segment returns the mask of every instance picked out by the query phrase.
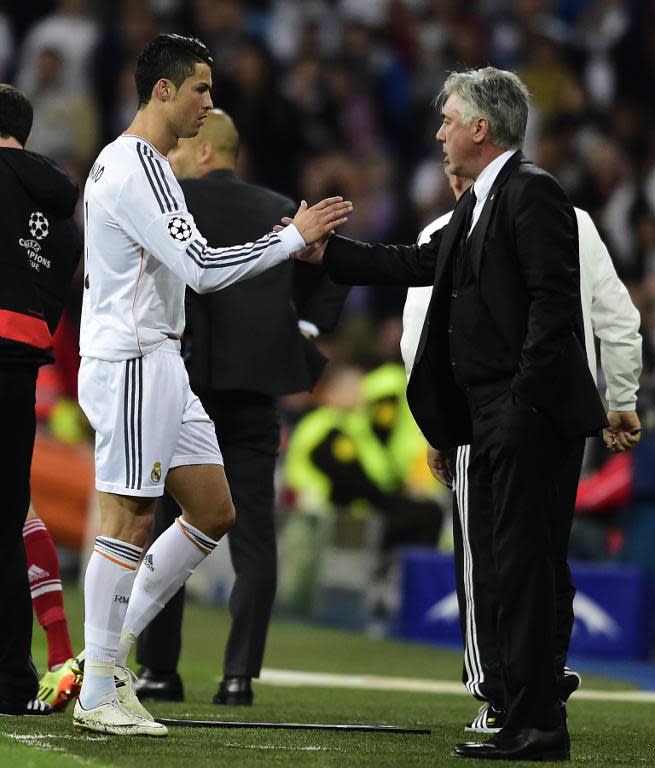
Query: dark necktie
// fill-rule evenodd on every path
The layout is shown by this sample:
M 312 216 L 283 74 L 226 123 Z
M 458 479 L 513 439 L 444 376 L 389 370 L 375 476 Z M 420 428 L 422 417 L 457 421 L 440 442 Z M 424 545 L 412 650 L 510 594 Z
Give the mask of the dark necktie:
M 469 191 L 469 197 L 467 201 L 467 204 L 465 216 L 465 221 L 464 232 L 463 237 L 465 243 L 471 226 L 474 210 L 476 203 L 476 196 L 472 185 Z
M 460 254 L 465 251 L 467 243 L 467 238 L 471 225 L 474 210 L 476 202 L 476 198 L 472 185 L 468 193 L 468 197 L 466 201 L 466 207 L 464 217 L 464 224 L 460 241 Z

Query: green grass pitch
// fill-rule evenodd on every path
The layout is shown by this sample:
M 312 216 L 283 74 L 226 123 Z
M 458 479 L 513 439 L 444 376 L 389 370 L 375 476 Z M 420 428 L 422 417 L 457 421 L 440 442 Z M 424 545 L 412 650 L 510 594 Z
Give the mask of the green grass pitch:
M 197 768 L 275 766 L 417 768 L 467 764 L 450 757 L 450 745 L 465 738 L 462 726 L 476 711 L 475 701 L 463 695 L 309 687 L 281 687 L 260 683 L 255 686 L 255 705 L 251 708 L 224 708 L 210 704 L 217 685 L 227 626 L 225 610 L 189 604 L 185 617 L 183 658 L 180 667 L 186 687 L 185 703 L 152 705 L 153 715 L 172 718 L 335 723 L 375 723 L 432 729 L 432 735 L 402 735 L 242 729 L 207 729 L 174 728 L 166 739 L 89 736 L 74 732 L 71 721 L 72 704 L 66 713 L 45 718 L 0 718 L 0 768 L 66 768 L 80 765 L 119 768 Z M 279 620 L 272 624 L 265 665 L 270 668 L 349 674 L 362 674 L 454 681 L 459 678 L 460 654 L 430 647 L 394 642 Z M 611 766 L 655 766 L 655 703 L 574 700 L 569 705 L 573 764 L 607 768 Z M 73 587 L 65 592 L 75 646 L 80 647 L 82 635 L 81 594 Z M 584 687 L 607 690 L 627 689 L 631 686 L 614 680 L 586 677 Z M 45 641 L 41 628 L 34 626 L 34 658 L 40 670 L 45 668 Z

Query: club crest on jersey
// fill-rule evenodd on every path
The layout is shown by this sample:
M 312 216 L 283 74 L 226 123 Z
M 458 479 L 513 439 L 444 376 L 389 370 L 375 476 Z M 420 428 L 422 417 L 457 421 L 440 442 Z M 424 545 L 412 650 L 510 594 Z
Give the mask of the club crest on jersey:
M 191 226 L 187 220 L 179 216 L 175 216 L 168 221 L 168 229 L 169 233 L 174 240 L 181 242 L 183 242 L 189 239 L 192 231 Z
M 151 481 L 154 483 L 158 483 L 161 479 L 161 464 L 159 461 L 155 461 L 152 468 L 150 475 Z

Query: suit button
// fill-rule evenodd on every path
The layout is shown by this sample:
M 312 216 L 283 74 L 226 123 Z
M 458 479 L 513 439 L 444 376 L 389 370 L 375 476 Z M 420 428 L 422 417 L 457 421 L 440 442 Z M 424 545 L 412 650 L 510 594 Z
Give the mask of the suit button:
M 455 361 L 451 361 L 451 366 L 454 367 L 456 366 L 456 362 Z
M 448 329 L 448 333 L 451 334 L 453 333 L 453 329 L 452 326 L 449 326 Z
M 452 290 L 451 295 L 454 299 L 455 298 L 459 295 L 458 294 L 457 290 Z

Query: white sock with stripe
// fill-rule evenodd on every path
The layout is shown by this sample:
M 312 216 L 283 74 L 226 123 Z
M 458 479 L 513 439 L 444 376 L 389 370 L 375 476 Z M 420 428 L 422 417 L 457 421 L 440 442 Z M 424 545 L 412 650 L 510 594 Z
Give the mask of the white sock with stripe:
M 215 549 L 217 543 L 179 516 L 174 523 L 155 540 L 147 552 L 137 574 L 125 619 L 116 660 L 116 665 L 125 666 L 128 654 L 137 637 L 185 582 L 200 562 Z
M 84 678 L 80 696 L 80 703 L 86 709 L 99 706 L 112 700 L 116 695 L 113 677 L 113 669 L 123 624 L 142 551 L 140 547 L 115 539 L 98 536 L 85 575 L 84 593 L 85 601 L 85 620 L 84 624 L 85 646 Z

